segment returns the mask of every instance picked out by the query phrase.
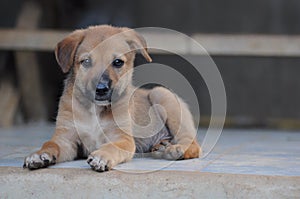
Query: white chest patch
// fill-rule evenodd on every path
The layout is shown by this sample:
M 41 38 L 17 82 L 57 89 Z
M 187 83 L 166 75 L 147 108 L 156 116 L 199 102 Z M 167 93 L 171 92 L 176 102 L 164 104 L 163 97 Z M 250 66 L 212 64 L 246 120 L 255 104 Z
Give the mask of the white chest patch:
M 86 111 L 78 113 L 74 113 L 74 121 L 76 130 L 83 145 L 88 151 L 88 153 L 90 153 L 98 149 L 99 149 L 100 146 L 106 142 L 106 139 L 104 133 L 103 127 L 99 122 L 98 114 L 96 114 L 95 108 L 96 107 L 92 106 L 94 110 Z

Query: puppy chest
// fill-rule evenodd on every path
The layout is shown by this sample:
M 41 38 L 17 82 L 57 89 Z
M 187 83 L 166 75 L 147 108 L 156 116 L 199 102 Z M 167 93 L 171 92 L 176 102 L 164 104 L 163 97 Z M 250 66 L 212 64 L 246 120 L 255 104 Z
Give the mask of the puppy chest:
M 86 120 L 81 120 L 76 122 L 75 125 L 80 139 L 83 145 L 88 151 L 90 153 L 98 149 L 106 141 L 104 132 L 103 128 L 97 118 L 88 117 L 84 119 Z

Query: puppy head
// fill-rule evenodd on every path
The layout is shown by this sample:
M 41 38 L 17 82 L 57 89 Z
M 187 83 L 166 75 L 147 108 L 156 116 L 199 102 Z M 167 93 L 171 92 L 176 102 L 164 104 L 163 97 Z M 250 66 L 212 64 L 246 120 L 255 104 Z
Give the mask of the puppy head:
M 110 26 L 95 26 L 80 30 L 76 30 L 56 45 L 55 54 L 58 63 L 65 74 L 71 69 L 76 78 L 74 80 L 74 92 L 79 91 L 78 93 L 82 94 L 90 101 L 99 105 L 109 105 L 111 102 L 112 93 L 115 92 L 116 96 L 121 96 L 126 92 L 126 88 L 131 84 L 132 70 L 136 51 L 138 51 L 144 56 L 146 60 L 150 62 L 152 61 L 147 51 L 146 43 L 142 36 L 135 32 L 134 30 L 126 28 L 118 28 Z

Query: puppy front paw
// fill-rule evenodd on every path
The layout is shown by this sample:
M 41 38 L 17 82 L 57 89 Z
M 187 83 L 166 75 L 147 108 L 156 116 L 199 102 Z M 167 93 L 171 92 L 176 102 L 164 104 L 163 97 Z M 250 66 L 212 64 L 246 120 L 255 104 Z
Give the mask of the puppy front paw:
M 161 158 L 169 160 L 180 160 L 184 158 L 184 151 L 182 147 L 183 146 L 177 145 L 178 144 L 173 145 L 169 142 L 167 141 L 163 141 L 157 145 L 154 146 L 151 151 L 152 151 L 152 156 L 155 158 Z
M 113 166 L 112 162 L 109 158 L 102 154 L 93 153 L 88 157 L 87 162 L 91 167 L 94 170 L 100 172 L 109 171 L 112 167 Z
M 25 158 L 23 168 L 27 168 L 31 170 L 36 169 L 43 168 L 47 167 L 56 163 L 56 157 L 54 156 L 52 156 L 47 153 L 43 153 L 39 154 L 38 153 L 34 153 Z

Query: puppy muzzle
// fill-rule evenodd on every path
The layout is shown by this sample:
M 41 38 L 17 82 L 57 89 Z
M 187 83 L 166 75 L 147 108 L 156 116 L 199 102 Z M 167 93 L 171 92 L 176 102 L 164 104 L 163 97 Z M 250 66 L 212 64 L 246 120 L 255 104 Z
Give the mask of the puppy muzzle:
M 107 78 L 101 78 L 101 79 L 98 83 L 96 87 L 95 96 L 95 100 L 98 102 L 105 102 L 110 103 L 111 101 L 112 91 L 111 84 L 111 80 Z

